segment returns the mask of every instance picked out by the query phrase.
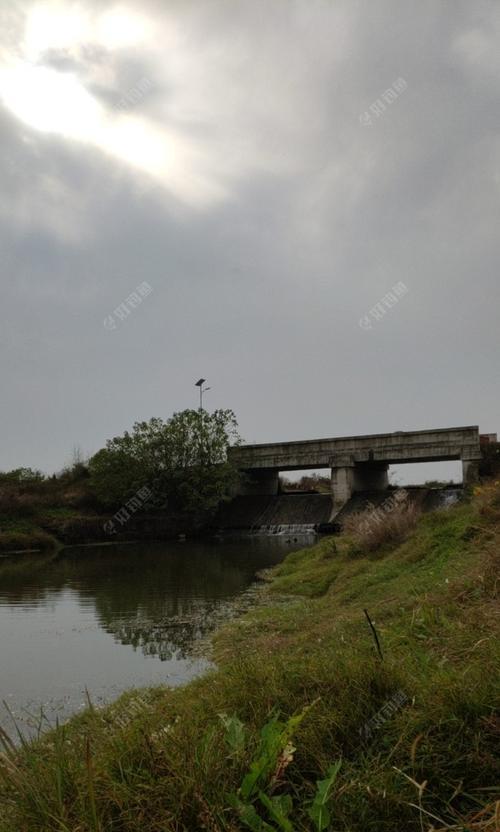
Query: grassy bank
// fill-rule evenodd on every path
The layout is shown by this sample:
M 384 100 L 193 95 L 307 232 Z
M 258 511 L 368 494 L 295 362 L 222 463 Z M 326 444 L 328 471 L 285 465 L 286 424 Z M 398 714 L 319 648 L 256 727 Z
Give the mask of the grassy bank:
M 115 519 L 110 509 L 97 505 L 92 506 L 91 496 L 83 491 L 75 496 L 74 492 L 64 492 L 60 487 L 58 491 L 51 483 L 43 482 L 34 493 L 23 493 L 17 485 L 11 486 L 9 493 L 3 492 L 0 484 L 0 555 L 15 552 L 38 550 L 54 550 L 62 546 L 135 540 L 158 540 L 174 538 L 179 532 L 191 528 L 189 520 L 183 516 L 161 510 L 152 512 L 142 511 L 132 514 L 120 524 Z
M 213 644 L 218 669 L 184 688 L 130 692 L 105 710 L 89 710 L 41 740 L 19 750 L 7 749 L 0 762 L 0 832 L 140 832 L 195 830 L 344 830 L 351 832 L 399 832 L 403 830 L 493 830 L 498 829 L 500 789 L 500 652 L 497 575 L 500 562 L 500 485 L 491 484 L 478 490 L 472 502 L 422 517 L 406 541 L 365 553 L 348 538 L 325 539 L 316 546 L 290 555 L 276 571 L 267 604 L 221 630 Z M 381 661 L 364 610 L 373 621 L 384 656 Z
M 55 550 L 58 544 L 56 538 L 37 527 L 25 527 L 23 530 L 15 529 L 0 532 L 0 554 L 23 552 Z
M 88 491 L 85 478 L 77 471 L 67 471 L 56 477 L 45 478 L 40 474 L 29 469 L 20 469 L 10 473 L 0 473 L 0 553 L 31 550 L 53 550 L 66 540 L 67 534 L 74 528 L 85 528 L 96 522 L 97 514 L 95 503 Z
M 0 511 L 0 553 L 19 552 L 36 550 L 43 551 L 55 550 L 61 546 L 76 543 L 85 543 L 98 542 L 108 539 L 102 527 L 108 516 L 100 516 L 96 513 L 84 513 L 69 508 L 56 506 L 37 507 L 27 516 Z

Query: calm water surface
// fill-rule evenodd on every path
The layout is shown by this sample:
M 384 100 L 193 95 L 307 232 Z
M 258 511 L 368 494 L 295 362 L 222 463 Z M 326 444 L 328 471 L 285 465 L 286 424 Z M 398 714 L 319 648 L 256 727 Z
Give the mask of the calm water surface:
M 158 684 L 180 685 L 207 668 L 207 660 L 190 656 L 194 644 L 213 627 L 229 602 L 245 591 L 252 582 L 256 571 L 279 562 L 288 552 L 305 544 L 265 538 L 211 543 L 165 543 L 69 548 L 54 556 L 14 556 L 0 559 L 0 696 L 28 734 L 33 732 L 42 715 L 44 728 L 84 707 L 86 688 L 96 705 L 114 699 L 126 688 Z M 0 707 L 0 724 L 12 734 L 12 721 L 5 707 Z

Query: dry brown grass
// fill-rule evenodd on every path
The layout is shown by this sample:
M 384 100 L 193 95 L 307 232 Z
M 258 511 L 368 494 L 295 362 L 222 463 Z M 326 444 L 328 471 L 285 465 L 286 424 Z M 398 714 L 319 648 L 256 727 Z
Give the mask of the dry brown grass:
M 362 550 L 372 552 L 389 543 L 400 543 L 404 541 L 415 527 L 422 512 L 419 507 L 407 499 L 398 501 L 394 500 L 386 502 L 378 507 L 369 502 L 365 510 L 351 514 L 343 521 L 344 531 L 352 537 L 354 541 Z
M 500 800 L 489 805 L 477 812 L 471 814 L 456 825 L 449 825 L 441 826 L 437 828 L 431 827 L 430 832 L 500 832 Z

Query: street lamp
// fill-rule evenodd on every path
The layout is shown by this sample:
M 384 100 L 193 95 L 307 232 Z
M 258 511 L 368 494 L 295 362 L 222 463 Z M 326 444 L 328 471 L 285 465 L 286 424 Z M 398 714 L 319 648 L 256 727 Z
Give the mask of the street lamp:
M 199 387 L 200 399 L 200 408 L 198 409 L 202 410 L 203 406 L 202 401 L 203 393 L 206 392 L 212 388 L 210 387 L 203 387 L 204 384 L 206 380 L 204 378 L 200 378 L 195 384 L 195 386 Z

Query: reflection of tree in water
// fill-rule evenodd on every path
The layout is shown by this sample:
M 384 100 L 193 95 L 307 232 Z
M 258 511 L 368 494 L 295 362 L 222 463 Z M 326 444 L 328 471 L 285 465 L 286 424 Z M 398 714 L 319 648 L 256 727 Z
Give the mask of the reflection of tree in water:
M 148 544 L 68 550 L 55 557 L 31 559 L 25 568 L 7 564 L 0 566 L 0 601 L 20 605 L 43 605 L 54 601 L 61 592 L 69 590 L 76 594 L 79 604 L 94 609 L 100 625 L 118 641 L 144 653 L 165 660 L 187 658 L 193 644 L 213 629 L 220 619 L 229 600 L 242 593 L 248 586 L 256 571 L 279 561 L 288 548 L 271 541 L 240 541 L 219 544 L 202 543 L 172 544 Z
M 180 617 L 162 621 L 132 620 L 125 621 L 115 620 L 104 628 L 124 645 L 130 645 L 135 649 L 140 649 L 144 655 L 156 656 L 163 661 L 188 658 L 194 643 L 204 637 L 215 627 L 218 617 L 215 613 L 220 604 L 216 602 L 201 604 L 194 604 L 190 613 Z
M 157 656 L 163 661 L 175 659 L 184 659 L 206 655 L 207 644 L 203 643 L 207 636 L 220 624 L 245 612 L 249 607 L 254 605 L 259 597 L 259 587 L 254 583 L 243 592 L 232 598 L 207 602 L 194 602 L 190 607 L 190 611 L 186 608 L 182 616 L 157 622 L 138 620 L 120 622 L 116 619 L 113 629 L 108 630 L 123 644 L 130 644 L 136 649 L 140 649 L 146 655 Z
M 51 571 L 56 560 L 56 555 L 21 555 L 3 556 L 0 561 L 0 602 L 6 602 L 13 605 L 34 605 L 46 603 L 47 598 L 53 588 L 47 584 L 47 574 Z

